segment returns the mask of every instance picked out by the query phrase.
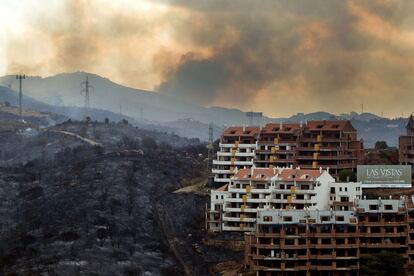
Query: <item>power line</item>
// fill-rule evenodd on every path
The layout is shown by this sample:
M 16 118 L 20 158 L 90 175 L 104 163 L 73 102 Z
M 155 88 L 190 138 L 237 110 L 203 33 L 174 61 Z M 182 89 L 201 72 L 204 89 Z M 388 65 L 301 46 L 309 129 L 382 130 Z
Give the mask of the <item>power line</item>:
M 19 81 L 19 114 L 20 120 L 24 119 L 22 117 L 22 80 L 25 79 L 25 75 L 16 75 L 16 79 L 20 80 Z
M 261 112 L 256 112 L 250 111 L 252 112 L 247 112 L 245 113 L 247 118 L 248 118 L 248 122 L 250 126 L 255 125 L 253 124 L 261 125 L 261 120 L 263 116 L 263 113 Z
M 89 83 L 88 76 L 86 76 L 86 81 L 82 82 L 81 85 L 81 86 L 85 87 L 81 90 L 81 94 L 83 92 L 85 96 L 84 103 L 84 119 L 86 120 L 89 115 L 90 103 L 90 94 L 89 96 L 90 89 L 95 89 Z
M 209 124 L 208 133 L 208 146 L 207 144 L 208 152 L 207 171 L 209 173 L 211 172 L 212 166 L 212 161 L 214 153 L 214 148 L 213 144 L 214 142 L 213 123 L 211 123 Z

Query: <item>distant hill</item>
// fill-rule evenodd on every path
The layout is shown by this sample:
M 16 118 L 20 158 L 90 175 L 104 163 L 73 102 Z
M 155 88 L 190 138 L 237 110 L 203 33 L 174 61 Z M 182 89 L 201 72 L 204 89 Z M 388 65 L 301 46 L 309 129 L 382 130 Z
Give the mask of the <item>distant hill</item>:
M 299 113 L 289 117 L 277 118 L 263 117 L 259 120 L 250 120 L 246 117 L 246 113 L 240 110 L 221 107 L 205 107 L 181 101 L 170 96 L 153 92 L 126 87 L 115 83 L 106 78 L 93 74 L 82 72 L 66 73 L 44 78 L 38 77 L 27 77 L 24 81 L 24 105 L 36 110 L 52 112 L 80 120 L 83 116 L 84 97 L 81 93 L 81 83 L 88 77 L 93 89 L 90 94 L 91 110 L 91 117 L 99 121 L 108 118 L 113 121 L 118 121 L 125 119 L 132 123 L 143 127 L 176 133 L 183 136 L 199 138 L 206 141 L 208 137 L 208 123 L 214 122 L 214 133 L 216 138 L 220 135 L 224 126 L 250 124 L 256 125 L 271 122 L 304 122 L 314 120 L 330 120 L 334 119 L 351 120 L 358 131 L 360 136 L 364 141 L 366 147 L 372 147 L 377 140 L 384 140 L 391 146 L 398 146 L 398 136 L 404 133 L 406 119 L 387 119 L 371 113 L 365 113 L 359 114 L 354 112 L 336 115 L 327 112 Z M 3 86 L 0 90 L 0 101 L 9 99 L 13 104 L 17 104 L 17 93 Z M 0 84 L 7 86 L 17 91 L 17 83 L 14 76 L 5 76 L 0 78 Z
M 66 117 L 66 119 L 71 118 L 77 120 L 82 120 L 84 116 L 84 110 L 82 107 L 70 106 L 57 106 L 45 103 L 25 95 L 23 95 L 22 104 L 24 110 L 33 110 L 43 112 L 50 112 L 62 115 Z M 124 119 L 131 121 L 132 123 L 136 123 L 133 118 L 108 111 L 100 109 L 91 108 L 88 115 L 94 120 L 102 121 L 106 118 L 112 121 L 120 121 Z M 13 106 L 17 107 L 19 103 L 18 94 L 16 91 L 14 91 L 7 87 L 0 86 L 0 102 L 9 102 Z
M 81 72 L 67 73 L 45 78 L 37 77 L 27 77 L 24 81 L 23 89 L 25 95 L 42 102 L 52 105 L 82 107 L 84 104 L 84 98 L 81 94 L 81 84 L 88 76 L 90 83 L 93 87 L 90 94 L 90 98 L 91 106 L 95 108 L 110 111 L 114 113 L 119 113 L 122 107 L 122 113 L 129 117 L 137 119 L 143 118 L 149 120 L 163 122 L 171 121 L 181 119 L 190 118 L 207 123 L 211 121 L 222 125 L 235 123 L 239 124 L 244 123 L 246 118 L 244 112 L 234 109 L 218 108 L 207 108 L 192 104 L 183 102 L 171 97 L 154 92 L 130 88 L 115 83 L 98 75 Z M 14 76 L 5 76 L 0 78 L 0 85 L 8 86 L 17 91 L 18 84 Z
M 65 73 L 43 78 L 39 77 L 26 77 L 23 86 L 24 94 L 38 101 L 55 106 L 65 106 L 84 107 L 84 97 L 80 92 L 82 88 L 81 84 L 88 77 L 90 83 L 93 87 L 90 94 L 90 101 L 93 108 L 110 111 L 115 114 L 119 114 L 121 108 L 124 115 L 139 120 L 145 119 L 149 121 L 160 122 L 168 122 L 185 119 L 190 119 L 204 123 L 213 122 L 218 125 L 250 124 L 249 120 L 243 111 L 236 109 L 225 108 L 217 106 L 211 107 L 205 107 L 179 100 L 171 96 L 150 91 L 131 88 L 120 85 L 98 75 L 83 72 Z M 262 117 L 260 123 L 287 121 L 296 121 L 321 120 L 334 118 L 367 120 L 381 118 L 373 114 L 368 113 L 360 114 L 355 113 L 336 115 L 324 112 L 305 113 L 299 113 L 290 117 L 280 118 Z M 0 85 L 7 86 L 14 90 L 18 89 L 18 84 L 14 76 L 8 76 L 0 77 Z M 253 124 L 259 124 L 256 119 Z

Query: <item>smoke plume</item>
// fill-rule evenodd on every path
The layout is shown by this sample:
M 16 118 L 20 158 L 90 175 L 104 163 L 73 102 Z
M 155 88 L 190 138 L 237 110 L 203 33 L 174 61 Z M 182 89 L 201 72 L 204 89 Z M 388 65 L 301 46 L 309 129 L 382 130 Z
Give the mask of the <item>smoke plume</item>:
M 268 0 L 252 1 L 213 0 L 209 1 L 172 0 L 141 1 L 144 5 L 101 4 L 106 1 L 65 0 L 59 16 L 47 16 L 43 13 L 33 15 L 25 38 L 11 38 L 7 64 L 7 72 L 23 71 L 34 74 L 46 74 L 78 70 L 92 71 L 131 86 L 150 89 L 194 103 L 205 105 L 217 105 L 241 108 L 246 110 L 257 109 L 273 116 L 322 110 L 338 113 L 356 110 L 362 102 L 368 111 L 379 113 L 385 111 L 388 116 L 401 116 L 401 110 L 412 111 L 414 80 L 411 76 L 414 68 L 414 2 L 399 0 L 362 1 L 353 0 L 311 1 Z M 22 51 L 27 49 L 26 41 L 35 38 L 40 41 L 35 54 L 30 60 L 20 58 Z

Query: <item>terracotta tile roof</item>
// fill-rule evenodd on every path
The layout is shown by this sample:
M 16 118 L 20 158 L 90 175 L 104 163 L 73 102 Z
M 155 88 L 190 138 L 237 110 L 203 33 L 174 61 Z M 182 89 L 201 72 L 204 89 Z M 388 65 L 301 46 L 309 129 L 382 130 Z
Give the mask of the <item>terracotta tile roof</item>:
M 237 173 L 236 178 L 239 180 L 245 180 L 249 179 L 256 180 L 268 180 L 279 172 L 278 169 L 268 168 L 256 168 L 252 169 L 239 169 Z
M 250 137 L 254 137 L 258 135 L 260 131 L 260 129 L 259 127 L 255 127 L 249 126 L 251 127 L 244 127 L 239 126 L 235 127 L 229 127 L 224 130 L 223 135 L 224 136 L 239 136 Z
M 300 169 L 286 169 L 282 170 L 278 177 L 279 177 L 280 180 L 287 181 L 315 181 L 318 177 L 322 175 L 322 173 L 320 170 Z
M 284 124 L 286 123 L 281 124 L 277 123 L 269 123 L 262 129 L 262 133 L 293 133 L 296 131 L 300 130 L 300 124 L 298 123 L 290 123 Z
M 237 171 L 236 178 L 238 180 L 250 180 L 248 179 L 259 181 L 269 181 L 271 177 L 277 176 L 278 180 L 287 181 L 315 181 L 318 177 L 322 175 L 322 172 L 318 170 L 302 169 L 278 168 L 256 168 L 252 169 L 241 169 Z
M 309 130 L 313 130 L 334 131 L 342 131 L 340 130 L 356 131 L 352 125 L 349 120 L 335 120 L 327 121 L 329 120 L 325 120 L 323 121 L 308 121 L 306 125 L 306 126 Z
M 226 184 L 222 186 L 215 190 L 218 191 L 227 191 L 228 185 L 229 184 Z

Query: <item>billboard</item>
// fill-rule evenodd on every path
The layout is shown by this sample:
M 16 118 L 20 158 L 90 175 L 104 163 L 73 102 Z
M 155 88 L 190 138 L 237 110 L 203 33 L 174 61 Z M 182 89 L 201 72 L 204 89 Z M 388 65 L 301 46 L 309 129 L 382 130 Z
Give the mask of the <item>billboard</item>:
M 357 165 L 357 180 L 362 183 L 362 188 L 411 188 L 411 180 L 412 174 L 410 165 Z

